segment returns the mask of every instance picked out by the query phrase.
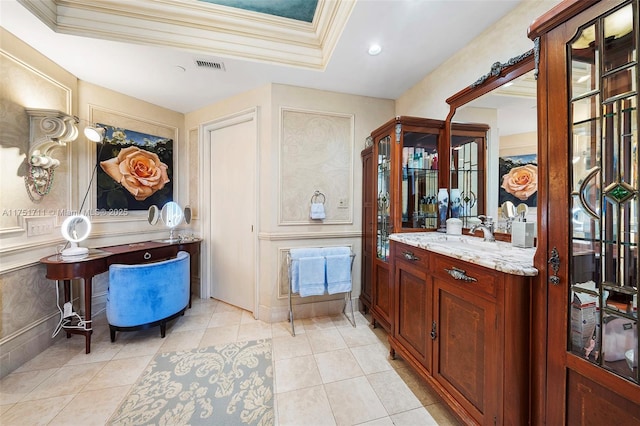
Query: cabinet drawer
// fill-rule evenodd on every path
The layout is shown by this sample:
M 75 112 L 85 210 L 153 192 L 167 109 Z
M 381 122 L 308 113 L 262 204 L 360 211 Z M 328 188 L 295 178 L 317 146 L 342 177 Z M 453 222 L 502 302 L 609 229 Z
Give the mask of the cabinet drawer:
M 397 260 L 402 260 L 414 264 L 424 266 L 426 269 L 428 256 L 428 252 L 420 248 L 415 247 L 401 243 L 393 242 L 394 252 L 394 258 Z
M 496 298 L 497 291 L 498 279 L 500 272 L 481 267 L 449 257 L 437 255 L 432 258 L 433 272 L 435 276 L 449 283 L 458 285 L 466 289 L 480 294 L 484 294 Z M 464 276 L 469 277 L 471 280 L 465 280 Z
M 178 251 L 178 245 L 169 245 L 171 246 L 152 248 L 146 248 L 139 250 L 115 254 L 109 257 L 109 264 L 136 264 L 152 262 L 164 260 L 175 257 Z

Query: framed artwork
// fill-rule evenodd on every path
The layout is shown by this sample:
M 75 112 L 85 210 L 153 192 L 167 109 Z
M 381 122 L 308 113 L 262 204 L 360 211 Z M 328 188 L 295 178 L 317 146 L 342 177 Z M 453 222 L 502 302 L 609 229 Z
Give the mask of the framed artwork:
M 530 207 L 537 206 L 538 173 L 537 166 L 537 154 L 527 154 L 525 155 L 520 155 L 501 157 L 499 159 L 499 206 L 506 201 L 511 201 L 516 205 L 523 203 Z
M 96 178 L 97 182 L 97 209 L 102 210 L 124 209 L 129 210 L 146 210 L 152 205 L 162 206 L 173 199 L 173 139 L 156 136 L 98 123 L 98 125 L 106 129 L 105 139 L 102 145 L 98 150 L 97 159 L 98 165 Z

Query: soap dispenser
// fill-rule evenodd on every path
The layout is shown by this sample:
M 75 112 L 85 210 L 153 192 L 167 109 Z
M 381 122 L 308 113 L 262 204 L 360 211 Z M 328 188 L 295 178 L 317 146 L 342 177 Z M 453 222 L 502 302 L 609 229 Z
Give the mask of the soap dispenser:
M 513 246 L 523 248 L 530 248 L 534 246 L 535 232 L 535 223 L 531 222 L 527 222 L 523 211 L 518 221 L 514 221 L 511 226 L 511 242 Z

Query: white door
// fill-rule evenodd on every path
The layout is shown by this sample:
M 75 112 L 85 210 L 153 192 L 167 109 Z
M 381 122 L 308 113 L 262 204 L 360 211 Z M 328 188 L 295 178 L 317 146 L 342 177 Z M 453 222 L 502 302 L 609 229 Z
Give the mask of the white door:
M 254 224 L 256 217 L 256 195 L 255 190 L 257 137 L 255 119 L 255 115 L 250 115 L 251 119 L 238 120 L 237 118 L 205 127 L 205 143 L 210 144 L 209 160 L 205 166 L 210 170 L 209 188 L 208 195 L 209 222 L 208 248 L 209 260 L 210 296 L 254 313 L 256 288 L 255 265 L 255 243 Z

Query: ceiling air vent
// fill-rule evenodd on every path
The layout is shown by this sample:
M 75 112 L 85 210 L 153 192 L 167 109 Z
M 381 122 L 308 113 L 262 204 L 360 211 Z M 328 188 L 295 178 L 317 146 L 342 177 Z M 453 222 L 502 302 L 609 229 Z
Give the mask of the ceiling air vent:
M 221 71 L 226 71 L 225 66 L 223 62 L 214 61 L 201 59 L 195 59 L 195 64 L 200 68 L 204 68 Z

